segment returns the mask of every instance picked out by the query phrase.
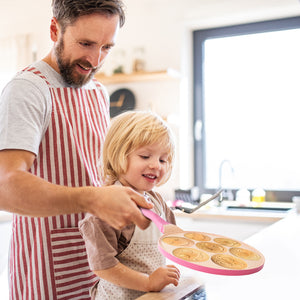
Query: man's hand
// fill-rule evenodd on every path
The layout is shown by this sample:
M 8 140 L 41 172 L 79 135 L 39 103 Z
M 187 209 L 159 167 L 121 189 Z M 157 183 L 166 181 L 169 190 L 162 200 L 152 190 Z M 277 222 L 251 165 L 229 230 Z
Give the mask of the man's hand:
M 138 207 L 153 208 L 152 204 L 148 203 L 144 197 L 129 187 L 115 186 L 91 187 L 72 187 L 56 185 L 39 178 L 28 172 L 35 158 L 34 154 L 30 152 L 21 150 L 1 150 L 0 155 L 0 209 L 23 215 L 37 217 L 43 217 L 55 215 L 76 213 L 83 212 L 89 212 L 99 217 L 115 228 L 120 229 L 129 224 L 135 224 L 144 230 L 151 222 L 143 216 Z
M 28 171 L 36 156 L 31 152 L 19 150 L 1 150 L 0 155 L 0 209 L 24 215 L 37 217 L 84 212 L 89 212 L 99 217 L 115 228 L 120 229 L 130 224 L 135 224 L 142 229 L 146 229 L 151 222 L 143 216 L 138 207 L 153 208 L 152 204 L 147 202 L 143 196 L 132 189 L 128 187 L 119 186 L 87 187 L 71 187 L 56 185 L 48 182 L 29 173 Z
M 151 209 L 153 208 L 153 204 L 148 202 L 143 196 L 129 187 L 113 185 L 114 186 L 105 186 L 97 188 L 91 188 L 90 192 L 90 197 L 80 200 L 85 208 L 84 211 L 87 211 L 100 218 L 116 229 L 120 229 L 130 224 L 135 224 L 142 229 L 148 228 L 150 221 L 143 216 L 139 208 L 140 207 Z

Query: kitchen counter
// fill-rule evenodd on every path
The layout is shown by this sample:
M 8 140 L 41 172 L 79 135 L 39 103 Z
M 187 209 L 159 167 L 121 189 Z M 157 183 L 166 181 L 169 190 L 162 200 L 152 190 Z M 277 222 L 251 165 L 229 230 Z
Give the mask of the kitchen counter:
M 176 288 L 173 284 L 167 286 L 160 292 L 153 292 L 147 293 L 140 297 L 135 300 L 169 300 L 186 299 L 186 297 L 191 295 L 197 292 L 202 292 L 202 294 L 205 293 L 203 280 L 199 279 L 194 276 L 182 276 L 177 287 Z M 194 298 L 197 299 L 201 299 L 199 298 Z
M 207 300 L 263 300 L 267 299 L 278 300 L 296 300 L 300 299 L 300 264 L 300 214 L 296 214 L 295 209 L 285 213 L 271 212 L 264 213 L 262 212 L 228 211 L 221 207 L 213 210 L 200 210 L 190 215 L 179 212 L 175 214 L 190 218 L 210 218 L 214 220 L 216 218 L 236 218 L 240 220 L 248 220 L 249 218 L 253 221 L 258 220 L 274 220 L 273 224 L 268 226 L 243 241 L 259 250 L 265 257 L 265 264 L 263 269 L 259 272 L 254 274 L 242 276 L 229 276 L 215 275 L 196 271 L 180 266 L 183 280 L 179 289 L 172 286 L 167 286 L 160 294 L 166 298 L 153 298 L 156 299 L 179 299 L 180 291 L 186 291 L 187 289 L 193 289 L 195 285 L 205 285 Z M 11 214 L 3 213 L 2 218 L 3 221 L 11 218 Z M 193 278 L 196 282 L 192 280 L 191 284 L 187 284 L 186 278 Z M 147 294 L 154 296 L 152 292 Z M 231 234 L 226 236 L 233 237 Z
M 186 277 L 196 279 L 199 284 L 205 284 L 206 300 L 263 300 L 267 299 L 278 300 L 296 300 L 300 299 L 300 261 L 300 256 L 299 252 L 300 246 L 300 214 L 296 214 L 295 209 L 293 209 L 275 222 L 243 241 L 259 250 L 265 257 L 265 264 L 262 270 L 254 274 L 241 276 L 228 276 L 216 275 L 194 271 L 179 265 L 184 281 Z M 173 286 L 169 286 L 159 293 L 148 293 L 142 299 L 168 299 L 172 300 L 183 299 L 180 295 L 181 288 L 178 289 L 179 293 L 175 293 L 177 288 Z M 158 296 L 160 293 L 160 298 L 153 298 L 153 296 Z
M 222 206 L 219 207 L 208 204 L 191 214 L 184 213 L 178 210 L 174 210 L 176 217 L 186 217 L 195 219 L 199 218 L 204 219 L 232 220 L 255 221 L 260 221 L 275 222 L 285 217 L 289 212 L 287 211 L 267 211 L 251 209 L 247 210 L 243 209 L 234 209 L 234 206 L 236 206 L 236 201 L 227 201 L 222 203 Z M 273 207 L 286 209 L 287 208 L 293 208 L 295 203 L 265 202 L 263 205 L 268 208 Z M 4 222 L 12 220 L 12 213 L 0 211 L 0 222 L 4 221 Z M 232 209 L 228 209 L 229 205 Z
M 265 264 L 263 269 L 259 272 L 254 274 L 242 276 L 224 276 L 193 272 L 185 268 L 185 273 L 190 273 L 204 280 L 206 288 L 207 300 L 263 300 L 267 299 L 278 300 L 286 299 L 287 300 L 296 300 L 300 299 L 300 257 L 299 253 L 300 245 L 300 215 L 292 211 L 286 217 L 255 234 L 244 241 L 258 250 L 265 256 Z
M 294 207 L 294 203 L 274 202 L 265 202 L 261 204 L 256 206 L 251 202 L 248 209 L 246 207 L 237 205 L 235 201 L 224 201 L 221 206 L 216 206 L 208 204 L 199 209 L 191 214 L 184 213 L 179 210 L 174 210 L 176 217 L 182 217 L 205 220 L 206 219 L 228 220 L 245 221 L 274 222 L 278 221 L 287 216 Z
M 286 211 L 254 209 L 244 209 L 244 207 L 235 209 L 227 209 L 228 201 L 224 201 L 221 207 L 212 206 L 203 207 L 191 214 L 184 213 L 175 209 L 175 213 L 178 226 L 185 230 L 199 231 L 202 232 L 215 233 L 233 238 L 242 241 L 251 236 L 259 232 L 265 228 L 282 219 L 289 215 L 292 211 L 291 209 Z M 234 207 L 234 203 L 229 203 L 230 207 Z M 275 205 L 272 203 L 266 203 L 263 205 Z M 286 205 L 290 206 L 294 204 L 288 202 Z

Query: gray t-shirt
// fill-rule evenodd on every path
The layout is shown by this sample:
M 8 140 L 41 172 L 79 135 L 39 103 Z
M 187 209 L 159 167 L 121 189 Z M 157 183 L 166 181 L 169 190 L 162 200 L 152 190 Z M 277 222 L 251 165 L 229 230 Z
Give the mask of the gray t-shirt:
M 30 72 L 19 72 L 4 88 L 0 97 L 0 150 L 7 149 L 20 149 L 30 151 L 37 155 L 40 143 L 48 127 L 51 118 L 52 104 L 49 87 L 44 79 Z M 38 61 L 31 66 L 37 69 L 45 76 L 52 87 L 61 88 L 66 86 L 61 76 L 51 67 L 43 61 Z M 95 89 L 95 83 L 91 81 L 82 88 L 89 89 Z M 105 97 L 108 97 L 107 92 Z

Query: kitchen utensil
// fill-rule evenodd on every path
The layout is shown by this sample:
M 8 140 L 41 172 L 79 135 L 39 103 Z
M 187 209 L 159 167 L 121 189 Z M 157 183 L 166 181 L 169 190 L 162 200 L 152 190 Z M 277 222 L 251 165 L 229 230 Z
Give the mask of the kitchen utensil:
M 175 225 L 169 223 L 164 220 L 154 212 L 148 209 L 140 208 L 145 217 L 151 219 L 163 234 L 158 241 L 158 248 L 163 255 L 174 262 L 192 269 L 208 273 L 223 275 L 245 275 L 254 273 L 259 271 L 263 268 L 264 262 L 264 256 L 258 251 L 252 247 L 242 242 L 216 234 L 192 231 L 185 231 Z
M 176 209 L 178 209 L 186 213 L 190 214 L 194 212 L 211 201 L 217 198 L 217 197 L 221 197 L 219 199 L 219 204 L 222 200 L 222 195 L 223 189 L 221 189 L 218 191 L 213 195 L 206 200 L 200 203 L 196 206 L 192 208 L 183 206 L 176 206 Z

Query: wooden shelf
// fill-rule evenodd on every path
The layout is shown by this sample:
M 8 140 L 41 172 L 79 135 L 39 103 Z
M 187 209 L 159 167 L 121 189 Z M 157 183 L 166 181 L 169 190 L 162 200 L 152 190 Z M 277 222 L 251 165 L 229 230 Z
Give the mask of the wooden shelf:
M 168 69 L 166 70 L 150 72 L 139 72 L 128 74 L 123 73 L 121 74 L 113 74 L 112 76 L 108 76 L 100 73 L 96 74 L 95 73 L 95 78 L 100 82 L 104 84 L 116 84 L 120 83 L 139 82 L 146 81 L 165 80 L 175 78 L 180 78 L 180 75 L 178 71 L 172 69 Z

